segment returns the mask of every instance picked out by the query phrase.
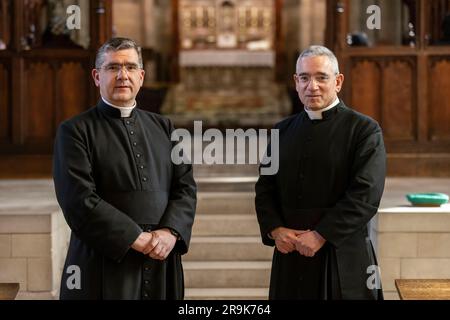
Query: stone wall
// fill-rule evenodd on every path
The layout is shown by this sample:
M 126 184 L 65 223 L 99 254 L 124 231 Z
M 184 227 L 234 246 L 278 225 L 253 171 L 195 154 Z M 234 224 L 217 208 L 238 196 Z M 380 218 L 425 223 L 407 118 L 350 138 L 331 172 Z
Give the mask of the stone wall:
M 394 283 L 394 279 L 450 279 L 450 205 L 437 208 L 397 207 L 382 209 L 380 211 L 376 228 L 377 236 L 377 254 L 381 272 L 382 284 L 386 299 L 399 299 Z
M 52 213 L 26 214 L 0 214 L 0 282 L 18 282 L 20 287 L 17 299 L 52 299 L 58 296 L 60 279 L 68 243 L 69 235 L 69 230 L 61 212 L 57 211 Z

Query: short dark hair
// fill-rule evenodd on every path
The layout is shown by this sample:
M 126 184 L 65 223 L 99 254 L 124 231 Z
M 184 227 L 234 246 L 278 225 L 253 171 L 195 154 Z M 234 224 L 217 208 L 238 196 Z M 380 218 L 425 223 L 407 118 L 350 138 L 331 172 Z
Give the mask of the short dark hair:
M 143 69 L 143 61 L 141 52 L 141 48 L 137 45 L 135 41 L 131 39 L 122 37 L 116 37 L 110 39 L 101 46 L 98 50 L 96 55 L 95 64 L 95 68 L 100 69 L 104 61 L 104 56 L 107 52 L 112 51 L 116 52 L 116 51 L 128 49 L 135 49 L 138 55 L 139 63 L 139 67 Z

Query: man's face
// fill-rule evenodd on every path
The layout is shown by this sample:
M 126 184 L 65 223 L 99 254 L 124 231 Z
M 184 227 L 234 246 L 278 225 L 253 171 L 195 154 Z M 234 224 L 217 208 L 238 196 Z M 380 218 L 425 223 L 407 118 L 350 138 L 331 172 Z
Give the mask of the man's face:
M 133 48 L 116 51 L 109 51 L 104 54 L 104 61 L 100 69 L 93 69 L 92 74 L 96 86 L 100 88 L 101 96 L 111 103 L 118 106 L 127 107 L 134 105 L 135 98 L 143 82 L 145 72 L 139 66 L 139 61 L 137 52 Z
M 294 79 L 299 97 L 306 108 L 310 110 L 319 110 L 325 108 L 333 102 L 337 98 L 337 94 L 341 89 L 344 78 L 342 74 L 335 75 L 330 60 L 325 56 L 313 56 L 311 57 L 306 57 L 301 59 L 297 67 L 297 74 L 294 75 Z

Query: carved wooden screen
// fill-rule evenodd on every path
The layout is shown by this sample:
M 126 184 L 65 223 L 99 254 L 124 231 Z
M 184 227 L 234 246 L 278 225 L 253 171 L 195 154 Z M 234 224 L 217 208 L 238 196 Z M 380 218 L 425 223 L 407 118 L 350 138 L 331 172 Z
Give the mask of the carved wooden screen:
M 382 127 L 388 154 L 388 173 L 394 175 L 450 175 L 450 46 L 444 42 L 437 41 L 443 39 L 442 23 L 448 10 L 450 1 L 432 0 L 383 0 L 377 1 L 355 0 L 328 1 L 328 21 L 327 32 L 328 46 L 334 49 L 340 62 L 341 70 L 345 76 L 344 88 L 341 96 L 349 106 L 376 119 Z M 370 29 L 371 19 L 378 9 L 381 16 L 381 29 Z M 378 8 L 368 8 L 374 3 Z
M 93 65 L 96 50 L 102 42 L 111 36 L 112 31 L 110 2 L 101 0 L 92 1 L 84 0 L 24 0 L 18 1 L 0 0 L 0 177 L 23 177 L 49 175 L 51 171 L 51 159 L 53 142 L 57 126 L 62 121 L 90 107 L 96 100 L 96 92 L 91 79 L 90 71 Z M 79 5 L 82 23 L 80 29 L 70 31 L 66 23 L 68 5 Z

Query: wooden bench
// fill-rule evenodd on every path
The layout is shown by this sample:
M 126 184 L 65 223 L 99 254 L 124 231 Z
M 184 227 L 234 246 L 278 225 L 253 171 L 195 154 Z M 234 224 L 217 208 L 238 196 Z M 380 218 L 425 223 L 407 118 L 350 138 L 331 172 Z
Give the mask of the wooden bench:
M 401 300 L 450 300 L 450 279 L 395 279 L 395 285 L 397 289 L 399 296 Z
M 16 297 L 19 290 L 20 284 L 18 283 L 0 283 L 0 300 L 14 300 Z

